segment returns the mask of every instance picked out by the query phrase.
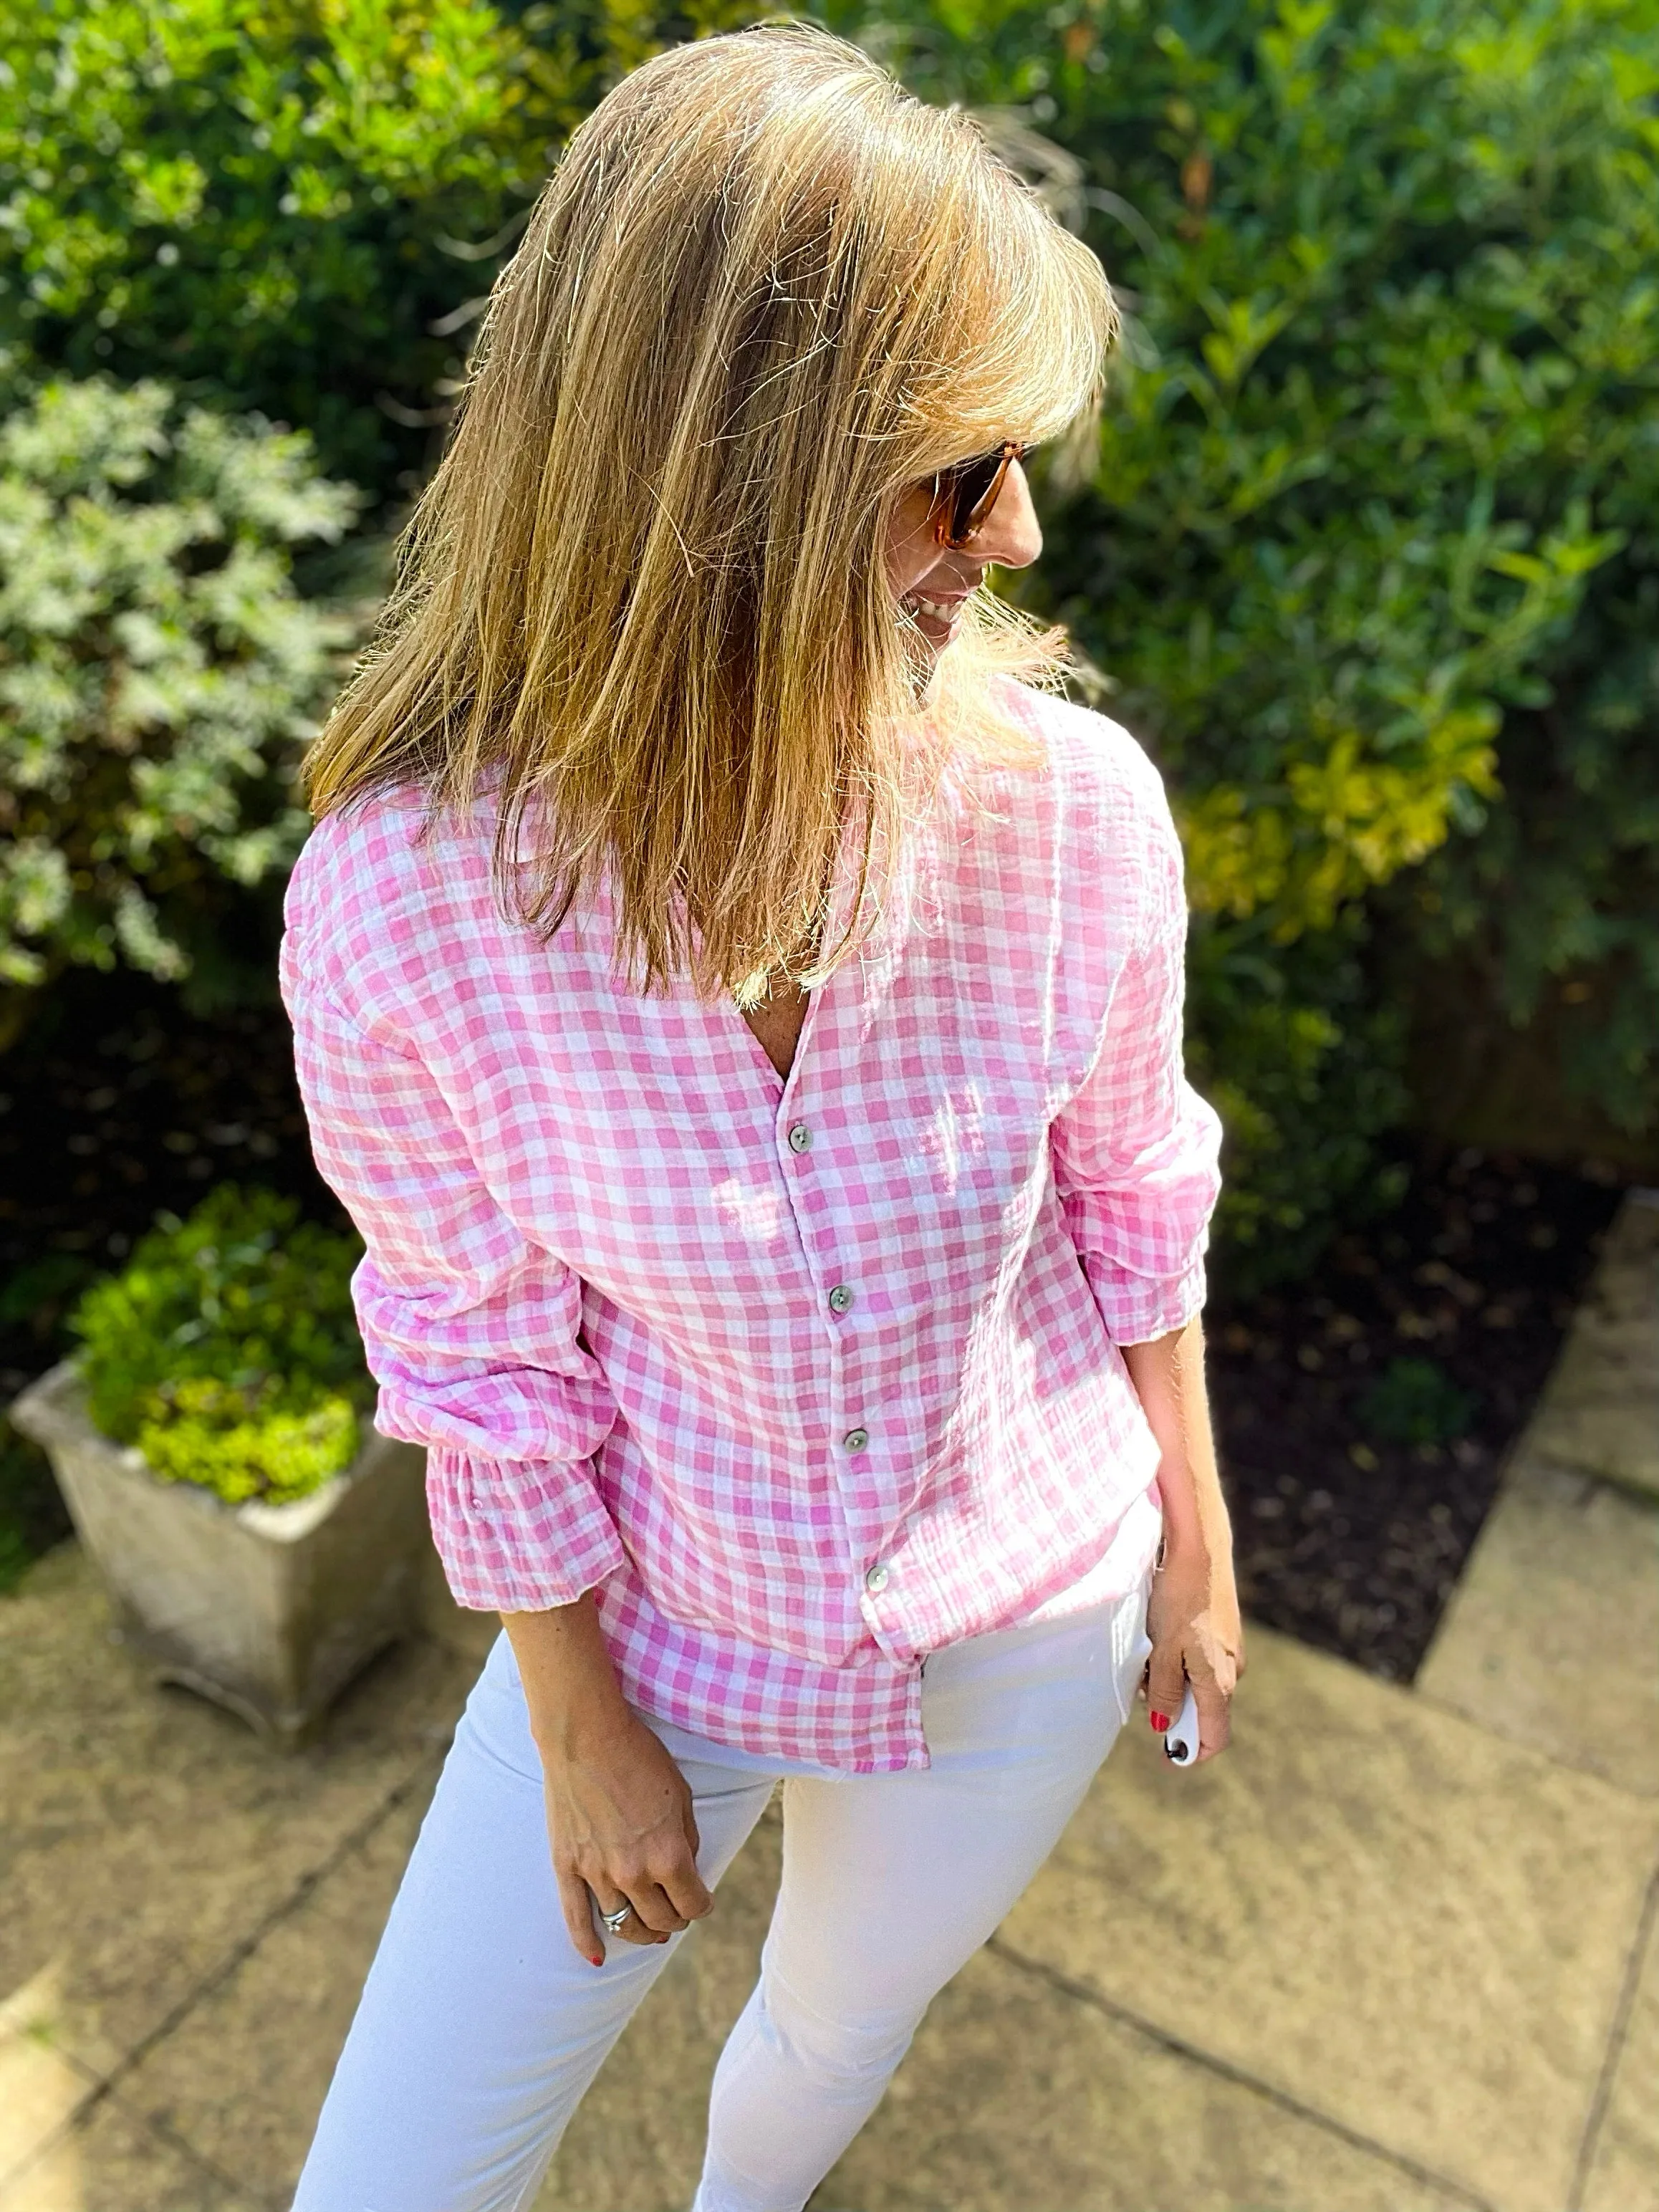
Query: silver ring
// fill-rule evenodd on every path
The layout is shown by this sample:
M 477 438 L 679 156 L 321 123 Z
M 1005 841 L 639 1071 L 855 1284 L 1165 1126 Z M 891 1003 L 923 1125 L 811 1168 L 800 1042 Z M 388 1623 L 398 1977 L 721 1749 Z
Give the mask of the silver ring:
M 625 1900 L 615 1912 L 605 1912 L 601 1911 L 599 1917 L 607 1931 L 612 1935 L 617 1934 L 634 1910 L 630 1902 Z

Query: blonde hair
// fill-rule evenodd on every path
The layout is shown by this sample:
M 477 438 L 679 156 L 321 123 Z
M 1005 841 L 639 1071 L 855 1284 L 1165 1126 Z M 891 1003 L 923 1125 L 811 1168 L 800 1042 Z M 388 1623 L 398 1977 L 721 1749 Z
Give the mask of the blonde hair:
M 880 866 L 953 747 L 988 758 L 1018 747 L 1015 722 L 996 702 L 995 672 L 1054 681 L 1065 642 L 981 592 L 920 700 L 915 635 L 884 575 L 887 530 L 907 487 L 1006 438 L 1036 443 L 1094 410 L 1117 317 L 1104 273 L 960 113 L 923 106 L 857 48 L 806 25 L 772 24 L 664 52 L 611 90 L 572 137 L 493 294 L 447 454 L 413 516 L 382 630 L 307 759 L 308 789 L 319 815 L 392 784 L 422 784 L 437 811 L 495 803 L 497 875 L 520 919 L 550 934 L 608 872 L 619 961 L 648 991 L 679 974 L 753 1005 L 778 972 L 815 984 L 866 934 L 880 904 Z M 815 945 L 849 809 L 861 826 L 863 868 L 840 942 Z

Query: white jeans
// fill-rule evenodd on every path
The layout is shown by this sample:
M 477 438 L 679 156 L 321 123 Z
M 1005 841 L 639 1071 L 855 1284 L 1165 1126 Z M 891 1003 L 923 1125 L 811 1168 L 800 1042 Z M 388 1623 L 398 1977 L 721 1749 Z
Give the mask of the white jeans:
M 728 2040 L 714 2077 L 706 2164 L 693 2212 L 798 2212 L 877 2104 L 931 1998 L 994 1929 L 1055 1843 L 1127 1717 L 1147 1652 L 1145 1589 L 1061 1620 L 979 1636 L 929 1656 L 921 1688 L 930 1769 L 868 1777 L 833 1777 L 767 1764 L 665 1725 L 658 1729 L 694 1791 L 703 1880 L 715 1886 L 784 1775 L 784 1870 L 757 1984 Z M 391 1914 L 299 2185 L 294 2212 L 517 2212 L 528 2205 L 576 2104 L 674 1948 L 611 1943 L 599 1971 L 577 1957 L 563 1929 L 550 1863 L 541 1777 L 514 1661 L 501 1638 L 472 1694 Z

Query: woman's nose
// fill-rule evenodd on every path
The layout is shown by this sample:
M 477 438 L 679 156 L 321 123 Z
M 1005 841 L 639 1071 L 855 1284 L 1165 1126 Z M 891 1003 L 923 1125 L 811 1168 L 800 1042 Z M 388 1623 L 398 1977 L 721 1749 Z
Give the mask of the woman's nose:
M 1042 538 L 1024 467 L 1017 461 L 1011 464 L 994 506 L 973 544 L 974 555 L 986 564 L 1006 568 L 1023 568 L 1036 561 L 1042 549 Z

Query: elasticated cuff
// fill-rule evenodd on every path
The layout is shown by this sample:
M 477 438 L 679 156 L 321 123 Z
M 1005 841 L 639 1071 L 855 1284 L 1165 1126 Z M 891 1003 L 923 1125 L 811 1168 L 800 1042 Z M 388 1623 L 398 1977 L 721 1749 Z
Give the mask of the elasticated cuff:
M 501 1462 L 445 1447 L 433 1447 L 428 1451 L 427 1489 L 434 1537 L 452 1594 L 462 1607 L 490 1612 L 535 1612 L 571 1603 L 627 1562 L 617 1528 L 598 1494 L 591 1462 Z

